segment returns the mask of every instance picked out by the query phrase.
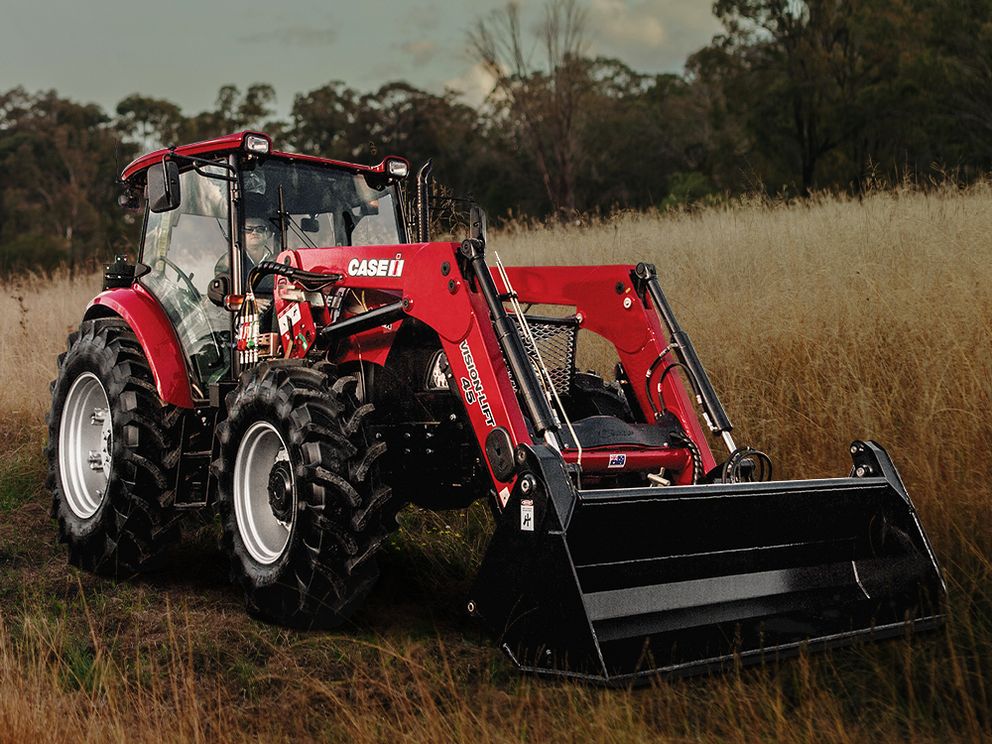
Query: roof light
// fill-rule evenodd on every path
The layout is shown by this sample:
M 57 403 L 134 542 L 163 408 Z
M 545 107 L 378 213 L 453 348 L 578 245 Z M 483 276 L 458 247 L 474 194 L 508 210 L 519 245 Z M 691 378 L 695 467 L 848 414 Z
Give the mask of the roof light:
M 270 147 L 269 139 L 261 135 L 249 134 L 245 137 L 244 146 L 247 152 L 258 155 L 264 155 L 269 153 Z
M 409 172 L 409 165 L 406 161 L 398 159 L 386 159 L 386 170 L 389 176 L 396 178 L 405 178 Z

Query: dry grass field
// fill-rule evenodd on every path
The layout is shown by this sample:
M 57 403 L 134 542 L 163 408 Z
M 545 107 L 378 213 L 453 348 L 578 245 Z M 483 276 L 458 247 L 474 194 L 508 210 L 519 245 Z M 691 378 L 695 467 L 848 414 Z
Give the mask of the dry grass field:
M 860 201 L 824 196 L 803 204 L 775 205 L 756 200 L 682 214 L 625 215 L 583 226 L 546 228 L 515 225 L 491 236 L 490 244 L 507 264 L 654 263 L 681 324 L 692 339 L 736 428 L 735 439 L 769 453 L 780 478 L 846 476 L 850 440 L 873 438 L 888 448 L 912 495 L 949 582 L 948 627 L 916 637 L 854 647 L 728 674 L 613 691 L 520 677 L 461 615 L 460 606 L 489 529 L 485 508 L 436 515 L 410 511 L 381 561 L 384 577 L 353 623 L 332 633 L 303 633 L 257 623 L 246 616 L 232 587 L 209 519 L 190 525 L 170 567 L 152 575 L 112 580 L 70 570 L 49 519 L 41 451 L 49 384 L 67 334 L 100 284 L 98 277 L 31 277 L 1 287 L 0 312 L 0 741 L 116 742 L 449 741 L 502 742 L 698 741 L 767 742 L 987 741 L 992 739 L 992 316 L 992 184 L 968 188 L 879 192 Z M 604 367 L 608 360 L 596 348 L 580 360 L 585 366 Z

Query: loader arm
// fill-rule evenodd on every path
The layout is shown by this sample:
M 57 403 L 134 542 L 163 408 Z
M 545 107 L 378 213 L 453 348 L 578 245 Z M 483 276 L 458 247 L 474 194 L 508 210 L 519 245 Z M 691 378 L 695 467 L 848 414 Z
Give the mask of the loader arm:
M 642 266 L 510 268 L 503 273 L 489 269 L 482 241 L 303 250 L 281 254 L 280 263 L 318 274 L 340 275 L 335 296 L 351 298 L 350 311 L 336 315 L 315 307 L 314 345 L 305 354 L 339 361 L 387 360 L 398 326 L 413 320 L 434 330 L 447 358 L 448 389 L 461 400 L 496 493 L 497 527 L 467 602 L 468 611 L 522 669 L 613 684 L 693 673 L 796 654 L 802 649 L 842 645 L 863 637 L 884 637 L 940 625 L 944 586 L 940 570 L 907 492 L 885 450 L 871 442 L 855 442 L 851 449 L 855 476 L 827 480 L 713 483 L 699 477 L 717 466 L 695 408 L 698 402 L 714 433 L 728 434 L 730 426 L 685 333 L 678 326 L 653 273 Z M 597 334 L 612 343 L 631 383 L 633 422 L 602 414 L 571 422 L 521 340 L 523 317 L 512 318 L 503 305 L 515 298 L 523 303 L 575 308 L 570 324 Z M 302 294 L 276 283 L 276 311 L 283 315 Z M 693 396 L 674 369 L 686 369 Z
M 613 345 L 633 384 L 633 391 L 645 420 L 653 423 L 652 405 L 648 398 L 644 381 L 652 367 L 666 349 L 662 363 L 663 368 L 678 361 L 669 346 L 658 313 L 638 296 L 632 278 L 632 266 L 578 266 L 574 267 L 508 267 L 505 272 L 521 302 L 574 307 L 580 327 L 601 336 Z M 686 388 L 678 374 L 665 375 L 660 394 L 666 408 L 675 414 L 683 428 L 699 448 L 705 472 L 711 470 L 716 463 Z M 509 292 L 497 276 L 500 292 Z

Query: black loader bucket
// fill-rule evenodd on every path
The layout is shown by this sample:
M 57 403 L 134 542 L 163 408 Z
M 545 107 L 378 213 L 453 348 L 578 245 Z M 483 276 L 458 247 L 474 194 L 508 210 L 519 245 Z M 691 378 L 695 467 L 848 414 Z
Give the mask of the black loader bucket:
M 577 492 L 559 455 L 548 446 L 518 447 L 519 479 L 501 517 L 468 600 L 468 610 L 522 670 L 618 684 L 725 669 L 849 643 L 861 637 L 876 639 L 940 625 L 944 584 L 938 564 L 909 497 L 886 451 L 872 442 L 854 442 L 852 477 L 834 479 L 605 490 Z

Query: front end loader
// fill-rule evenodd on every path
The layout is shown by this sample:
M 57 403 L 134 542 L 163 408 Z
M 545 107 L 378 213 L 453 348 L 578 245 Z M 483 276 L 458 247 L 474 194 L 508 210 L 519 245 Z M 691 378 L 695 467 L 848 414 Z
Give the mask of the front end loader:
M 114 263 L 61 360 L 48 422 L 52 508 L 72 563 L 97 571 L 142 570 L 164 561 L 184 511 L 213 507 L 220 515 L 224 548 L 251 613 L 295 627 L 335 627 L 353 615 L 379 575 L 374 556 L 404 504 L 447 510 L 488 498 L 497 524 L 465 609 L 521 669 L 615 685 L 722 669 L 939 625 L 945 589 L 941 571 L 906 489 L 886 452 L 872 441 L 854 441 L 847 478 L 774 482 L 766 455 L 734 443 L 731 424 L 688 337 L 676 321 L 652 266 L 506 267 L 487 251 L 484 214 L 473 207 L 468 238 L 459 243 L 430 241 L 426 166 L 417 177 L 414 213 L 407 217 L 400 187 L 409 167 L 397 157 L 372 168 L 273 151 L 266 135 L 248 132 L 146 155 L 123 171 L 128 207 L 145 197 L 146 219 L 139 261 Z M 576 348 L 591 333 L 616 350 L 615 380 L 577 371 Z M 706 429 L 728 448 L 720 458 L 709 447 Z

